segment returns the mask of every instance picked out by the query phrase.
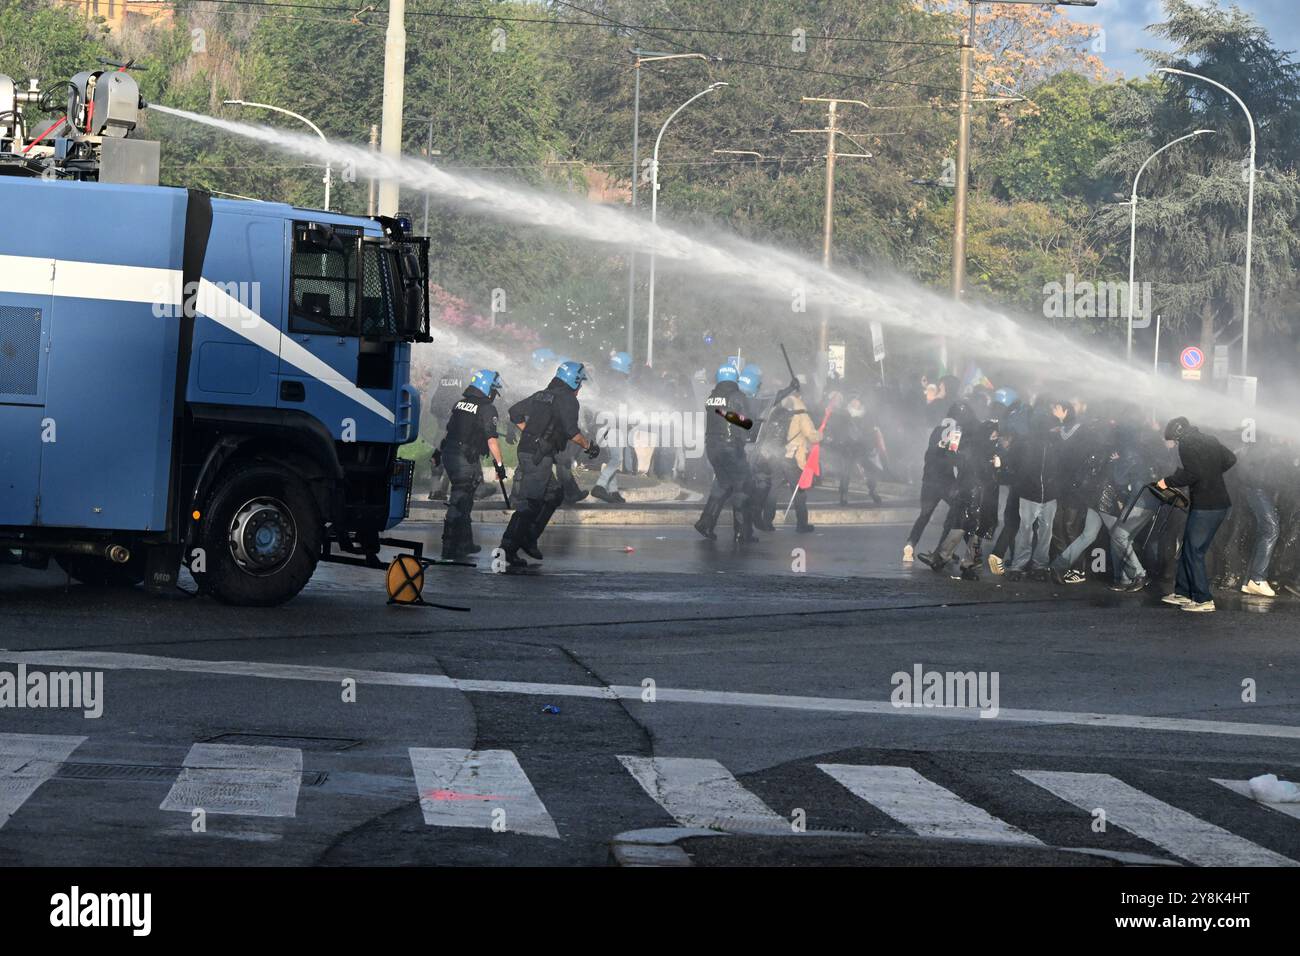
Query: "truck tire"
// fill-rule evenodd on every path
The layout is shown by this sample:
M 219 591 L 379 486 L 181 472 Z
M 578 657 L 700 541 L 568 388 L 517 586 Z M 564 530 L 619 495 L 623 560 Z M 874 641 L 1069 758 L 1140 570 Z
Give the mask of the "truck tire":
M 133 587 L 143 582 L 145 574 L 145 564 L 141 557 L 134 555 L 125 563 L 116 563 L 104 558 L 88 555 L 56 554 L 55 562 L 73 579 L 85 585 L 97 587 Z
M 196 571 L 191 558 L 191 570 L 201 590 L 228 604 L 246 606 L 277 606 L 298 595 L 315 571 L 320 551 L 322 531 L 317 507 L 303 483 L 281 466 L 263 461 L 235 464 L 219 478 L 208 499 L 196 538 L 197 545 L 204 550 L 203 571 Z

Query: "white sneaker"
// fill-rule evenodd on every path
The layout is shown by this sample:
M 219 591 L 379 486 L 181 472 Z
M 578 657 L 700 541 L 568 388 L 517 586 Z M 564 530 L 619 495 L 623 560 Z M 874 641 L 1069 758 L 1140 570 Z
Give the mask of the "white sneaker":
M 1065 583 L 1070 585 L 1086 583 L 1087 578 L 1084 573 L 1077 570 L 1071 570 L 1066 572 L 1063 576 Z
M 1214 612 L 1216 608 L 1214 601 L 1210 600 L 1205 602 L 1199 603 L 1191 601 L 1181 606 L 1180 610 L 1192 612 Z
M 914 563 L 914 547 L 910 544 L 906 544 L 903 550 L 903 557 L 902 559 L 903 563 Z
M 1264 579 L 1259 581 L 1249 581 L 1241 587 L 1242 593 L 1258 596 L 1269 597 L 1276 597 L 1276 593 Z
M 994 575 L 1001 576 L 1005 573 L 1005 564 L 1002 558 L 998 555 L 994 554 L 990 554 L 988 558 L 988 565 L 990 570 Z
M 1172 593 L 1164 596 L 1161 600 L 1165 603 L 1176 606 L 1183 606 L 1195 603 L 1188 597 L 1176 593 Z

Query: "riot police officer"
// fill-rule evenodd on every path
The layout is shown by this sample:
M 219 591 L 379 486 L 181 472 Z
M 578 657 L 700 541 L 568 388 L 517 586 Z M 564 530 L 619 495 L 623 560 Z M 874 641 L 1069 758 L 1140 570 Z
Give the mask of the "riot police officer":
M 463 356 L 456 355 L 440 376 L 436 379 L 428 402 L 431 418 L 438 423 L 445 422 L 467 386 L 468 363 Z M 440 449 L 431 457 L 431 484 L 429 500 L 447 498 L 448 476 L 442 464 Z
M 714 529 L 723 507 L 729 499 L 732 505 L 734 535 L 738 542 L 754 541 L 751 518 L 747 504 L 752 475 L 745 453 L 749 432 L 739 421 L 750 421 L 748 405 L 739 385 L 740 371 L 732 364 L 725 364 L 717 370 L 715 386 L 705 401 L 705 452 L 714 472 L 714 482 L 702 513 L 694 526 L 699 533 L 710 540 L 716 540 Z
M 546 388 L 511 406 L 508 418 L 523 431 L 518 446 L 519 499 L 500 543 L 510 567 L 526 567 L 528 563 L 518 556 L 519 550 L 538 561 L 543 559 L 537 543 L 550 519 L 563 500 L 564 494 L 560 478 L 556 475 L 556 458 L 571 442 L 582 448 L 592 460 L 600 454 L 599 446 L 581 433 L 579 422 L 580 409 L 577 393 L 588 376 L 581 362 L 567 361 L 560 365 Z
M 442 462 L 451 484 L 442 538 L 442 558 L 452 560 L 477 553 L 482 549 L 473 542 L 471 516 L 476 490 L 482 480 L 481 458 L 486 454 L 492 457 L 498 479 L 504 481 L 505 473 L 499 441 L 498 413 L 494 403 L 503 386 L 501 376 L 495 370 L 483 369 L 476 372 L 451 412 L 440 448 Z

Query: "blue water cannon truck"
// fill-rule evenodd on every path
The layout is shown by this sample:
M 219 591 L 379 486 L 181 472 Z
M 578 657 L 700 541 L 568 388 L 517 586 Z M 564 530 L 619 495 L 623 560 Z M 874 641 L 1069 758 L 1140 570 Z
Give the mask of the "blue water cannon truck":
M 323 559 L 378 567 L 380 546 L 411 544 L 384 536 L 408 514 L 413 466 L 396 452 L 417 437 L 420 398 L 409 382 L 411 343 L 429 341 L 428 244 L 401 218 L 348 216 L 271 202 L 216 198 L 198 190 L 157 185 L 159 144 L 134 137 L 143 103 L 135 82 L 125 70 L 86 71 L 48 91 L 0 76 L 0 554 L 38 568 L 53 560 L 80 582 L 173 591 L 183 565 L 206 594 L 236 605 L 277 605 L 298 594 Z

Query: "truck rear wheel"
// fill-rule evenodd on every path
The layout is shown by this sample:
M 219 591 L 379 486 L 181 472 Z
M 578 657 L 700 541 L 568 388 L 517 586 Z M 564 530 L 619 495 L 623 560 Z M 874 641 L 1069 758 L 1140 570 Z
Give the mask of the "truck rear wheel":
M 73 579 L 88 586 L 105 587 L 131 587 L 139 584 L 144 580 L 145 572 L 144 562 L 141 557 L 134 555 L 125 563 L 117 563 L 101 557 L 81 554 L 56 554 L 55 562 Z
M 321 542 L 320 519 L 313 499 L 301 482 L 281 466 L 261 461 L 233 466 L 212 491 L 198 530 L 197 543 L 204 551 L 202 572 L 190 567 L 200 588 L 224 603 L 248 606 L 274 606 L 289 600 L 300 592 L 316 569 Z

